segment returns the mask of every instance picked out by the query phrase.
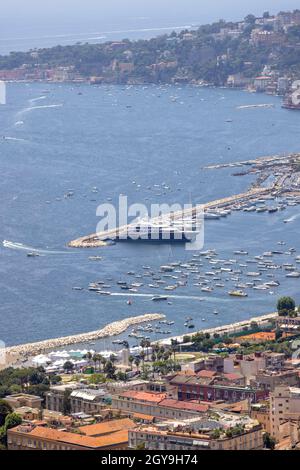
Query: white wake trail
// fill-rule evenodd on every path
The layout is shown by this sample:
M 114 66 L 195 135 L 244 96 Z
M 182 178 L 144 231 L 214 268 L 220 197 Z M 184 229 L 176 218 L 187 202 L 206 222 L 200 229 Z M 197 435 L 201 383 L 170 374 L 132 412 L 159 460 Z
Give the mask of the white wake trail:
M 53 104 L 51 105 L 41 105 L 28 107 L 18 112 L 17 116 L 21 116 L 32 111 L 44 109 L 59 108 L 63 107 L 63 104 Z
M 52 255 L 59 254 L 70 254 L 79 253 L 76 251 L 68 251 L 50 250 L 40 249 L 25 245 L 21 243 L 4 240 L 2 244 L 4 248 L 15 250 L 19 250 L 34 253 L 47 255 L 48 254 L 54 254 Z

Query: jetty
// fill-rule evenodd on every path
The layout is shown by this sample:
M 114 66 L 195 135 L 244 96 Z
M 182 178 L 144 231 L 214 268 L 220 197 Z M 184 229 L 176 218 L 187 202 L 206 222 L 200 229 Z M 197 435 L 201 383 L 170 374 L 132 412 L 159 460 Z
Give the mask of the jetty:
M 148 221 L 148 226 L 163 231 L 165 226 L 168 225 L 171 231 L 173 226 L 180 223 L 184 226 L 183 220 L 189 218 L 194 222 L 198 219 L 198 228 L 201 222 L 201 215 L 203 215 L 203 219 L 208 218 L 213 211 L 226 211 L 239 210 L 242 205 L 251 204 L 255 205 L 260 198 L 277 197 L 286 193 L 286 195 L 300 191 L 300 154 L 294 153 L 287 155 L 278 155 L 265 157 L 237 162 L 212 165 L 201 168 L 204 170 L 218 169 L 230 167 L 241 167 L 248 166 L 252 168 L 248 171 L 242 172 L 241 175 L 252 172 L 258 175 L 257 181 L 253 183 L 248 191 L 195 206 L 191 208 L 164 214 L 153 218 Z M 88 235 L 69 242 L 68 246 L 74 248 L 92 248 L 101 247 L 111 240 L 117 241 L 130 239 L 130 233 L 135 233 L 141 229 L 137 223 L 117 227 L 113 229 Z M 264 184 L 272 174 L 274 177 L 268 186 Z M 167 238 L 168 241 L 173 238 Z
M 202 205 L 197 205 L 189 209 L 182 211 L 174 212 L 171 214 L 165 214 L 157 218 L 154 218 L 149 221 L 149 224 L 163 225 L 167 219 L 172 221 L 181 220 L 185 217 L 193 217 L 208 210 L 213 210 L 230 208 L 235 204 L 248 202 L 256 199 L 262 196 L 270 194 L 272 188 L 253 188 L 246 192 L 212 201 Z M 76 248 L 94 248 L 103 246 L 103 242 L 110 239 L 115 240 L 120 238 L 125 239 L 128 234 L 136 228 L 136 224 L 129 224 L 111 230 L 95 233 L 91 235 L 85 236 L 72 241 L 68 245 L 69 247 Z
M 225 163 L 219 164 L 213 164 L 206 166 L 201 168 L 207 170 L 217 169 L 221 169 L 233 167 L 251 166 L 258 165 L 268 165 L 285 164 L 289 164 L 293 159 L 299 160 L 300 155 L 295 153 L 296 154 L 282 155 L 266 156 L 255 159 L 251 159 L 242 161 Z
M 35 355 L 42 354 L 54 349 L 65 346 L 83 343 L 119 335 L 124 332 L 130 327 L 134 325 L 164 319 L 165 315 L 158 313 L 148 314 L 134 317 L 131 317 L 111 323 L 99 330 L 75 335 L 51 339 L 4 348 L 0 349 L 0 356 L 3 360 L 0 361 L 0 368 L 8 367 L 19 361 L 25 360 L 30 357 Z

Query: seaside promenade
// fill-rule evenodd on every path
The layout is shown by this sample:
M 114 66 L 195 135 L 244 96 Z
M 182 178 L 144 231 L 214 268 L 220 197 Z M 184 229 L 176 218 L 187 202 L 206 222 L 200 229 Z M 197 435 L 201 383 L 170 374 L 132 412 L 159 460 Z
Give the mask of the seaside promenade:
M 135 317 L 132 317 L 117 321 L 107 325 L 101 329 L 95 331 L 74 335 L 46 340 L 38 342 L 29 343 L 0 349 L 0 370 L 13 365 L 17 362 L 28 359 L 29 357 L 48 352 L 57 348 L 70 345 L 84 343 L 113 336 L 117 336 L 126 331 L 130 327 L 137 324 L 159 320 L 165 318 L 165 315 L 158 313 L 148 314 Z

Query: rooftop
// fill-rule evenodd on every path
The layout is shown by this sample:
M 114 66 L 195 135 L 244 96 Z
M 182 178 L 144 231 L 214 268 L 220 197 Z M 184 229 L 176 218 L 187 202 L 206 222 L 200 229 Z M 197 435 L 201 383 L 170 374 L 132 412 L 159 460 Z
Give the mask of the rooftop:
M 165 399 L 167 395 L 166 393 L 155 393 L 136 391 L 130 390 L 125 392 L 120 395 L 123 398 L 134 399 L 140 401 L 156 403 L 158 403 Z
M 167 407 L 181 410 L 186 411 L 192 411 L 202 413 L 208 411 L 209 407 L 208 405 L 195 403 L 195 402 L 180 401 L 173 399 L 164 399 L 164 400 L 160 402 L 160 406 L 164 406 Z
M 31 437 L 49 441 L 64 443 L 67 445 L 76 445 L 92 449 L 99 449 L 97 448 L 112 446 L 120 444 L 126 444 L 128 441 L 128 431 L 124 430 L 99 437 L 92 437 L 69 432 L 61 431 L 55 429 L 42 427 L 38 426 L 30 430 L 21 425 L 8 431 L 10 433 L 21 433 Z
M 102 436 L 107 434 L 129 429 L 135 426 L 135 424 L 130 418 L 124 418 L 126 419 L 121 419 L 108 421 L 96 424 L 83 426 L 78 428 L 79 430 L 87 436 L 97 437 Z

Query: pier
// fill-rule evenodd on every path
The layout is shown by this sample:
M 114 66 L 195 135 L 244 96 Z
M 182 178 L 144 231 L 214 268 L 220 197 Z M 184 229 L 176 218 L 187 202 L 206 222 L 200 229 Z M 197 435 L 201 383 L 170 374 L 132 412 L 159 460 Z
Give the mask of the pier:
M 248 191 L 195 206 L 191 208 L 180 211 L 167 214 L 163 214 L 148 221 L 149 226 L 155 227 L 159 230 L 163 230 L 163 226 L 169 223 L 171 231 L 173 222 L 182 222 L 184 218 L 188 217 L 195 220 L 196 215 L 222 210 L 237 210 L 243 204 L 255 204 L 258 199 L 279 196 L 283 194 L 292 194 L 300 191 L 300 173 L 297 168 L 300 167 L 300 154 L 290 154 L 288 155 L 280 155 L 270 156 L 238 162 L 220 164 L 207 166 L 202 168 L 206 170 L 215 169 L 220 169 L 230 167 L 238 167 L 249 166 L 252 168 L 245 173 L 255 172 L 259 175 L 257 180 Z M 111 240 L 117 241 L 131 238 L 129 233 L 137 233 L 138 223 L 121 226 L 110 230 L 85 236 L 69 242 L 68 246 L 74 248 L 91 248 L 102 247 Z M 263 183 L 274 173 L 274 181 L 268 186 L 263 186 Z M 165 240 L 174 240 L 170 237 Z M 280 174 L 275 174 L 278 170 Z
M 240 203 L 249 202 L 263 196 L 269 195 L 272 188 L 253 188 L 247 192 L 209 202 L 202 205 L 198 205 L 184 211 L 175 212 L 171 214 L 165 214 L 158 218 L 154 218 L 149 221 L 149 224 L 157 224 L 157 226 L 164 224 L 164 220 L 180 221 L 184 217 L 192 217 L 204 211 L 230 208 L 234 205 Z M 136 229 L 136 224 L 130 224 L 115 228 L 117 229 L 97 233 L 79 238 L 70 242 L 68 246 L 74 248 L 94 248 L 103 246 L 106 240 L 113 239 L 111 240 L 126 239 L 131 230 Z

